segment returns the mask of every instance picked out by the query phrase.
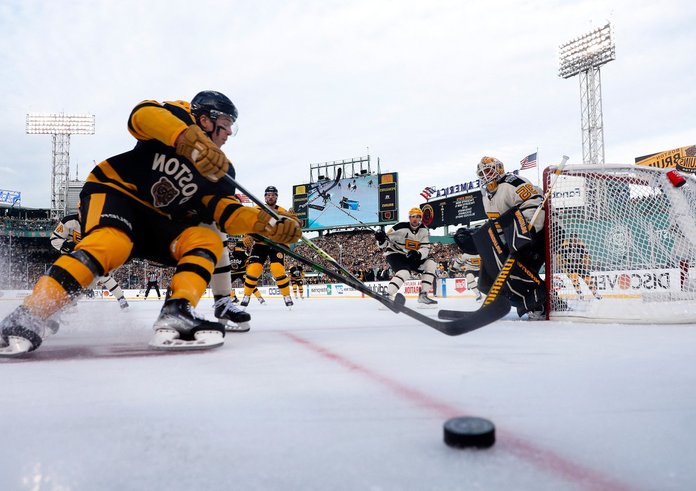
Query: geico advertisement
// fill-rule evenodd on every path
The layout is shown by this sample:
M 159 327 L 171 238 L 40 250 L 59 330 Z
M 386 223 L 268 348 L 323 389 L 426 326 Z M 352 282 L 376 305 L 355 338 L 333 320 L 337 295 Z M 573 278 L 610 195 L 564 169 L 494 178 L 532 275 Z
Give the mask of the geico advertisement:
M 594 279 L 599 294 L 625 294 L 645 292 L 681 291 L 680 269 L 673 269 L 645 270 L 598 272 L 592 272 L 591 275 Z M 571 278 L 564 274 L 556 274 L 554 278 L 553 289 L 560 292 L 566 290 L 572 293 L 576 291 Z M 583 293 L 588 293 L 589 289 L 584 279 L 578 281 Z

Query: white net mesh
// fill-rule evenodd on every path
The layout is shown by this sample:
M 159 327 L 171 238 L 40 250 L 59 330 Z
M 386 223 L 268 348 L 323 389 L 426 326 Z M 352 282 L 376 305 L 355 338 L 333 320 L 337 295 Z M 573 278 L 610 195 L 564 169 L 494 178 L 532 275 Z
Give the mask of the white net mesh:
M 696 322 L 696 178 L 685 174 L 686 184 L 678 187 L 669 181 L 666 169 L 636 166 L 606 166 L 567 166 L 559 175 L 549 199 L 546 226 L 548 242 L 547 284 L 551 293 L 549 318 L 583 320 L 595 322 L 678 323 Z M 554 175 L 547 170 L 545 174 L 545 185 L 552 181 Z

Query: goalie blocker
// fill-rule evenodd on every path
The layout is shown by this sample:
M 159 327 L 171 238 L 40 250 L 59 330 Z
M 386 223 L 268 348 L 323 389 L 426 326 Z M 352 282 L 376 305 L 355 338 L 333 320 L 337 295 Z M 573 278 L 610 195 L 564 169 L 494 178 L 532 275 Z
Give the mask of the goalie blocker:
M 529 312 L 531 317 L 538 318 L 545 315 L 545 306 L 547 295 L 546 285 L 537 273 L 545 259 L 545 244 L 543 235 L 528 227 L 526 220 L 518 208 L 513 208 L 495 220 L 490 220 L 471 235 L 471 241 L 481 258 L 481 269 L 477 286 L 481 292 L 488 294 L 496 277 L 511 253 L 516 253 L 516 259 L 501 292 L 517 310 L 519 317 Z

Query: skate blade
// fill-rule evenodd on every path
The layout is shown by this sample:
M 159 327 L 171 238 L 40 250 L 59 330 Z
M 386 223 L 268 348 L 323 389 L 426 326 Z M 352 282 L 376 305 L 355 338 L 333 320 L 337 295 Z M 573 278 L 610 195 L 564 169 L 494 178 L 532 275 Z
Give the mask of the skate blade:
M 170 351 L 178 351 L 201 350 L 210 349 L 224 345 L 224 338 L 219 331 L 199 331 L 195 334 L 196 340 L 182 340 L 178 338 L 178 332 L 168 329 L 159 329 L 148 344 L 153 350 Z
M 18 357 L 24 355 L 30 351 L 33 346 L 31 342 L 25 338 L 14 336 L 8 336 L 8 345 L 4 347 L 0 348 L 0 358 L 9 358 Z
M 244 333 L 250 331 L 250 323 L 248 322 L 233 323 L 229 321 L 225 326 L 225 331 L 232 333 Z

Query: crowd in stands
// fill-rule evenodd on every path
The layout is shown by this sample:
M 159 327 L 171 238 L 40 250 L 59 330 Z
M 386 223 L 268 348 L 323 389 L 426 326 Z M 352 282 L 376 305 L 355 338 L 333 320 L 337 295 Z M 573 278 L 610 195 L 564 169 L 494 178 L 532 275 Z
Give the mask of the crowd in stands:
M 378 272 L 383 269 L 389 269 L 380 249 L 377 246 L 373 230 L 359 230 L 334 232 L 316 238 L 311 241 L 325 251 L 355 276 L 363 281 L 376 281 Z M 439 263 L 440 277 L 449 277 L 451 265 L 458 253 L 455 244 L 432 243 L 431 256 Z M 304 256 L 329 268 L 329 263 L 307 245 L 300 243 L 294 249 Z M 326 275 L 318 274 L 307 278 L 309 283 L 325 283 L 330 281 Z M 393 274 L 389 271 L 389 277 Z
M 51 248 L 49 241 L 50 233 L 55 226 L 56 222 L 45 219 L 4 217 L 0 227 L 11 227 L 16 231 L 39 227 L 47 232 L 40 237 L 30 237 L 19 234 L 0 234 L 0 289 L 30 289 L 58 256 L 58 252 Z M 373 230 L 360 229 L 348 231 L 340 231 L 327 233 L 311 240 L 362 281 L 384 280 L 390 278 L 392 273 L 388 268 L 381 251 L 377 246 Z M 145 289 L 148 272 L 157 267 L 161 274 L 160 287 L 166 289 L 174 272 L 174 268 L 163 267 L 158 264 L 134 258 L 112 273 L 123 289 Z M 455 244 L 445 244 L 434 242 L 430 254 L 439 264 L 438 273 L 440 277 L 454 276 L 450 266 L 458 253 Z M 331 268 L 328 262 L 307 245 L 301 242 L 294 245 L 294 250 L 327 268 Z M 331 282 L 330 278 L 303 265 L 306 274 L 305 283 L 322 283 Z M 258 285 L 266 286 L 275 284 L 267 266 Z M 291 258 L 286 258 L 286 271 L 293 264 L 297 262 Z M 241 287 L 242 283 L 238 280 L 234 286 Z

